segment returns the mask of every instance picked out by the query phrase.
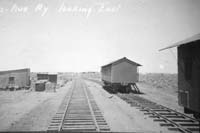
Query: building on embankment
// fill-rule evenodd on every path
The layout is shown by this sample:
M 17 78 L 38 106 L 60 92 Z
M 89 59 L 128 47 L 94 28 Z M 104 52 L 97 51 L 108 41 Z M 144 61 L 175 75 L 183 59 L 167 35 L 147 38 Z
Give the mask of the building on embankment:
M 178 54 L 178 101 L 179 105 L 183 106 L 184 108 L 185 113 L 193 113 L 195 116 L 200 117 L 200 33 L 184 40 L 162 49 L 159 51 L 175 47 L 177 47 Z

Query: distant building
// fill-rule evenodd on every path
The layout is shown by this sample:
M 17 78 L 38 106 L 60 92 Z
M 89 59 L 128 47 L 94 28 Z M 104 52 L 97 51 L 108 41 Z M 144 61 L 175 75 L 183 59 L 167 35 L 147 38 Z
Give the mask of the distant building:
M 57 83 L 57 74 L 53 73 L 50 74 L 46 73 L 38 73 L 37 76 L 37 82 L 35 84 L 35 90 L 38 91 L 42 91 L 46 90 L 49 91 L 53 91 L 51 90 L 55 91 Z
M 0 87 L 1 89 L 12 88 L 23 88 L 27 87 L 26 88 L 30 86 L 30 69 L 27 68 L 27 69 L 10 70 L 8 71 L 0 71 Z
M 57 74 L 50 73 L 52 74 L 44 73 L 38 73 L 37 76 L 37 80 L 48 80 L 48 81 L 53 83 L 57 83 Z
M 198 34 L 191 37 L 166 48 L 160 50 L 163 50 L 174 47 L 178 47 L 178 99 L 179 105 L 183 106 L 185 110 L 186 113 L 192 113 L 196 116 L 200 116 L 200 34 Z
M 57 74 L 48 74 L 48 78 L 49 82 L 56 83 L 57 83 Z
M 48 80 L 48 73 L 38 73 L 37 76 L 37 80 Z

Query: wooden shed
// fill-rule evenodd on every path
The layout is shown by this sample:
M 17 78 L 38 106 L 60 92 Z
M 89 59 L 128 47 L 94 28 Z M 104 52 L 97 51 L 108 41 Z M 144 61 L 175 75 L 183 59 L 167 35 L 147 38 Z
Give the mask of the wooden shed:
M 178 55 L 178 99 L 179 105 L 183 106 L 184 108 L 185 113 L 193 113 L 194 115 L 199 117 L 200 111 L 200 34 L 198 34 L 191 37 L 166 48 L 160 50 L 163 50 L 174 47 L 177 47 Z
M 139 77 L 138 66 L 142 66 L 141 65 L 124 57 L 124 58 L 119 59 L 101 67 L 101 75 L 102 81 L 106 84 L 110 84 L 112 86 L 126 86 L 130 84 L 136 84 L 134 83 L 138 82 Z
M 8 71 L 0 71 L 0 87 L 1 89 L 12 88 L 26 88 L 30 87 L 30 69 L 27 68 L 27 69 L 10 70 Z

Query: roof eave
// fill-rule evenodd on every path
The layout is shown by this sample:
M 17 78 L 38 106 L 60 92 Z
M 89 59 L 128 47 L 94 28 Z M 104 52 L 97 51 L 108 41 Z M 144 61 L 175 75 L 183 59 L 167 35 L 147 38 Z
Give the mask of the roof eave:
M 173 44 L 173 45 L 165 47 L 166 48 L 159 49 L 159 51 L 161 51 L 175 47 L 179 47 L 181 45 L 189 44 L 193 42 L 199 41 L 200 39 L 200 32 L 199 34 L 193 35 L 193 36 L 178 42 Z

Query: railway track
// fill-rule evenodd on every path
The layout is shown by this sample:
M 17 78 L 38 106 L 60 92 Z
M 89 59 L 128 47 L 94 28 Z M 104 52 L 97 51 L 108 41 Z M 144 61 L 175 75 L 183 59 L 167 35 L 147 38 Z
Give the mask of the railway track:
M 73 81 L 73 84 L 71 88 L 68 92 L 55 115 L 52 119 L 51 123 L 49 124 L 47 132 L 97 132 L 109 132 L 110 130 L 108 125 L 104 119 L 104 118 L 93 97 L 93 96 L 88 88 L 84 82 L 78 79 L 75 81 Z
M 199 133 L 200 131 L 200 125 L 199 120 L 197 120 L 188 116 L 171 109 L 158 104 L 150 101 L 139 96 L 126 94 L 124 95 L 118 95 L 119 97 L 127 102 L 132 106 L 136 107 L 137 108 L 141 111 L 144 112 L 145 115 L 147 115 L 152 118 L 155 122 L 159 122 L 160 126 L 169 128 L 168 129 L 168 130 L 176 132 L 189 133 Z

